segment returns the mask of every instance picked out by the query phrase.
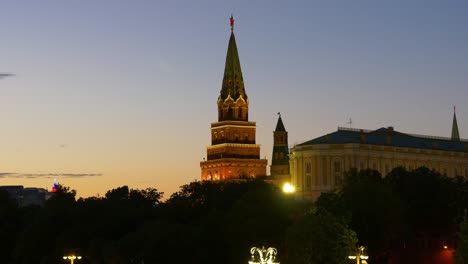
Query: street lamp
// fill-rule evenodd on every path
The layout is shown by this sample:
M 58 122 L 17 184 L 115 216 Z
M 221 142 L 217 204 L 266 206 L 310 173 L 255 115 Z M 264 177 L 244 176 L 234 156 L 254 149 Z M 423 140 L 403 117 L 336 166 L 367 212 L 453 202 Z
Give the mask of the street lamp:
M 274 262 L 276 258 L 277 252 L 276 248 L 268 247 L 270 248 L 266 249 L 263 247 L 261 249 L 256 247 L 252 247 L 250 251 L 251 253 L 252 260 L 247 263 L 250 264 L 281 264 L 278 262 Z
M 63 259 L 66 260 L 67 260 L 67 259 L 71 261 L 71 264 L 73 264 L 75 259 L 81 260 L 80 259 L 83 257 L 79 256 L 72 255 L 70 256 L 63 256 Z
M 293 186 L 289 183 L 285 183 L 283 186 L 283 192 L 286 193 L 291 193 L 295 192 L 295 190 L 294 186 Z
M 356 259 L 356 263 L 359 264 L 363 264 L 368 262 L 364 261 L 366 260 L 370 257 L 366 254 L 366 249 L 364 246 L 360 246 L 356 248 L 356 255 L 348 256 L 348 258 L 353 260 Z M 363 260 L 362 262 L 360 261 L 361 259 Z

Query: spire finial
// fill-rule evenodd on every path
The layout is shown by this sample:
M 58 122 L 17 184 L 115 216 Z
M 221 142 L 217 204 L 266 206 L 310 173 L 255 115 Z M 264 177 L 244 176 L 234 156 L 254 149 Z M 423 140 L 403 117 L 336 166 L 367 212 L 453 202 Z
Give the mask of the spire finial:
M 281 117 L 281 115 L 279 111 L 277 114 L 279 117 L 280 119 Z
M 234 29 L 234 23 L 235 21 L 232 14 L 231 13 L 230 21 L 231 31 L 235 30 Z
M 456 107 L 454 103 L 454 113 L 456 113 Z

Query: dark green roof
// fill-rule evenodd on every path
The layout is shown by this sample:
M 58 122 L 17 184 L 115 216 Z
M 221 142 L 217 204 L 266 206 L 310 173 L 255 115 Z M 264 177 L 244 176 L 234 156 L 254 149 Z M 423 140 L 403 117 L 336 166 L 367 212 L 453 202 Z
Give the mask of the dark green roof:
M 399 147 L 416 148 L 448 151 L 463 152 L 468 152 L 468 141 L 455 141 L 448 138 L 423 136 L 407 134 L 396 131 L 391 128 L 382 128 L 372 131 L 355 129 L 339 128 L 337 131 L 305 142 L 298 145 L 299 146 L 303 146 L 321 144 L 335 144 L 356 143 L 376 145 L 387 145 Z
M 458 126 L 457 124 L 456 113 L 454 112 L 452 128 L 452 134 L 451 139 L 454 140 L 458 141 L 460 140 Z
M 220 97 L 223 101 L 228 97 L 229 93 L 234 100 L 238 99 L 242 95 L 243 99 L 247 99 L 247 93 L 246 95 L 243 79 L 239 57 L 234 34 L 232 31 L 230 36 L 226 58 L 225 68 L 222 86 Z
M 280 114 L 278 120 L 275 131 L 286 131 L 284 125 L 282 121 L 281 115 Z

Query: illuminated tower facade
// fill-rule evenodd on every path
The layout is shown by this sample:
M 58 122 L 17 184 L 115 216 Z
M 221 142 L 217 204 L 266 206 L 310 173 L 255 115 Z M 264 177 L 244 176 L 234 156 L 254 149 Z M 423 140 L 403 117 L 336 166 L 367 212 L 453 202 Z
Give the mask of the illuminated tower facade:
M 266 175 L 267 159 L 260 159 L 260 147 L 256 142 L 256 123 L 248 120 L 248 111 L 249 101 L 245 89 L 235 37 L 233 32 L 234 24 L 234 20 L 232 15 L 230 19 L 231 25 L 231 33 L 228 46 L 224 74 L 221 91 L 217 101 L 218 109 L 218 122 L 211 123 L 211 144 L 207 149 L 207 160 L 200 162 L 202 180 L 218 180 L 236 178 L 253 178 Z

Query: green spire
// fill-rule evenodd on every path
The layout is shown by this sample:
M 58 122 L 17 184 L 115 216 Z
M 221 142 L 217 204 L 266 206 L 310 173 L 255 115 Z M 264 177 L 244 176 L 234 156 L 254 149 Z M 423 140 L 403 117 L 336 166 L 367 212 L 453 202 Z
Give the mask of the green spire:
M 279 116 L 275 131 L 286 131 L 283 123 L 282 120 L 280 112 L 278 112 L 278 116 Z
M 237 47 L 233 30 L 233 20 L 231 20 L 231 35 L 229 41 L 226 59 L 225 68 L 222 86 L 220 97 L 220 99 L 224 100 L 230 95 L 236 101 L 241 95 L 247 101 L 247 96 L 245 92 L 244 84 L 243 79 Z
M 455 141 L 460 141 L 459 132 L 457 122 L 455 109 L 455 105 L 454 108 L 454 112 L 452 128 L 452 134 L 451 139 Z

